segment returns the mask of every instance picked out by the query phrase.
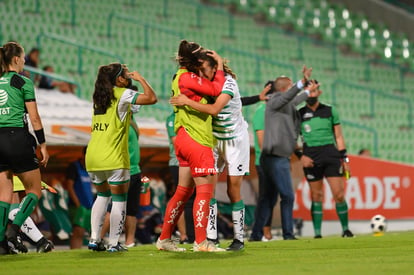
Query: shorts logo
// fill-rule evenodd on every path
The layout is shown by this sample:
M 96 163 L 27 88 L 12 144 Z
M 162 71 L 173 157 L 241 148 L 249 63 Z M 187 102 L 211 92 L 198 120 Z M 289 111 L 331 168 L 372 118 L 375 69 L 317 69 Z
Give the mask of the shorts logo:
M 311 174 L 307 174 L 306 177 L 309 181 L 310 180 L 315 179 L 315 176 Z
M 243 171 L 242 170 L 243 165 L 241 164 L 237 166 L 237 170 L 239 171 Z

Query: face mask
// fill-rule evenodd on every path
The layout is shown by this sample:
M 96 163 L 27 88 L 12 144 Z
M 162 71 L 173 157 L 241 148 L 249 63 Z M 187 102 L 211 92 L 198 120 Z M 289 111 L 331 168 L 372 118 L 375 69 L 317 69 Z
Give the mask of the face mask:
M 313 106 L 318 102 L 318 98 L 316 97 L 308 97 L 306 101 L 307 104 L 311 106 Z

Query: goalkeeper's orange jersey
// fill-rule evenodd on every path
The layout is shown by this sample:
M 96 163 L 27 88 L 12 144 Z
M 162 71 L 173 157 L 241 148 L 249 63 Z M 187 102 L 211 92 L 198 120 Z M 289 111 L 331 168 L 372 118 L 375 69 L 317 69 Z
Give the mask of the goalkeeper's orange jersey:
M 219 70 L 216 73 L 213 81 L 209 81 L 208 79 L 201 77 L 194 73 L 190 72 L 184 68 L 180 68 L 175 75 L 172 84 L 173 95 L 176 96 L 182 94 L 195 101 L 206 104 L 207 100 L 203 97 L 208 96 L 218 96 L 221 92 L 225 79 L 223 71 Z M 214 146 L 214 139 L 212 133 L 212 119 L 211 115 L 199 112 L 188 106 L 175 106 L 174 111 L 176 115 L 174 127 L 176 133 L 181 126 L 185 129 L 192 139 L 205 146 L 212 147 Z

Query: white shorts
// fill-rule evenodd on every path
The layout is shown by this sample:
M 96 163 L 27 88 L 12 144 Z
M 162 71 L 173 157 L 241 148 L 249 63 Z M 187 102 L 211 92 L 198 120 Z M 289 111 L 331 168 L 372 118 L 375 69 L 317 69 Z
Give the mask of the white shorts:
M 233 139 L 225 140 L 218 140 L 217 146 L 213 150 L 216 166 L 216 168 L 220 173 L 223 172 L 225 166 L 227 165 L 228 173 L 229 176 L 240 176 L 249 174 L 250 158 L 250 144 L 248 131 L 246 130 L 242 135 Z
M 114 170 L 98 171 L 89 172 L 89 175 L 93 184 L 100 185 L 107 181 L 109 185 L 110 184 L 113 185 L 117 185 L 125 183 L 129 181 L 130 179 L 130 170 L 128 169 L 118 169 Z

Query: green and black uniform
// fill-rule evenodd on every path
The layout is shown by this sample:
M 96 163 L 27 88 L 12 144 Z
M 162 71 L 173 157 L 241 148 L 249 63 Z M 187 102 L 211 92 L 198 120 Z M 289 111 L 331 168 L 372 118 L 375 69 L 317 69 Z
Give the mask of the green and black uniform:
M 303 154 L 311 158 L 314 162 L 314 167 L 310 168 L 303 168 L 308 181 L 317 181 L 324 177 L 339 177 L 343 175 L 343 172 L 340 153 L 336 147 L 336 142 L 334 130 L 334 126 L 340 124 L 340 121 L 338 113 L 334 107 L 320 103 L 315 111 L 305 106 L 299 110 L 301 121 L 301 133 L 303 140 Z
M 17 174 L 34 170 L 39 168 L 39 163 L 35 153 L 37 144 L 35 139 L 28 130 L 25 102 L 35 101 L 35 91 L 31 80 L 12 71 L 3 74 L 0 78 L 0 172 L 11 171 Z M 37 195 L 33 193 L 28 193 L 23 199 L 20 205 L 20 210 L 17 214 L 10 229 L 14 228 L 15 233 L 26 219 L 33 211 L 38 201 Z M 10 204 L 4 201 L 0 201 L 0 240 L 2 248 L 4 249 L 4 242 Z M 17 242 L 12 244 L 16 246 Z M 8 237 L 10 242 L 10 235 Z
M 302 107 L 299 111 L 301 120 L 301 133 L 303 140 L 303 155 L 310 157 L 313 161 L 314 166 L 310 168 L 304 168 L 304 172 L 308 182 L 318 181 L 326 177 L 340 177 L 344 174 L 341 159 L 341 155 L 336 146 L 336 142 L 334 126 L 339 125 L 340 121 L 338 113 L 334 107 L 319 102 L 318 108 L 314 111 L 306 106 Z M 322 202 L 312 201 L 311 208 L 311 212 L 314 230 L 316 237 L 321 237 L 321 229 L 323 214 L 323 207 Z M 342 228 L 344 232 L 348 231 L 348 207 L 346 201 L 336 203 L 336 211 L 341 223 Z
M 3 74 L 0 80 L 0 171 L 11 170 L 15 173 L 20 173 L 33 170 L 39 168 L 38 160 L 35 153 L 36 143 L 35 139 L 28 130 L 25 102 L 35 101 L 35 93 L 33 83 L 30 79 L 20 75 L 13 71 Z

